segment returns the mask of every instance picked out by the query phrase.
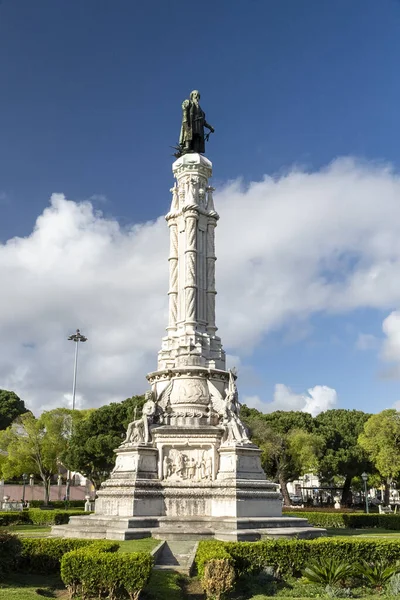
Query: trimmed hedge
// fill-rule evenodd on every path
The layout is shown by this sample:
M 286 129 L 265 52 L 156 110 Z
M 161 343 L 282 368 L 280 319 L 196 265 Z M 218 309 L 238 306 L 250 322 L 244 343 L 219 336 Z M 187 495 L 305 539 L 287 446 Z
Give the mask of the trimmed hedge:
M 79 510 L 42 510 L 33 508 L 21 511 L 0 512 L 0 526 L 4 526 L 22 524 L 47 525 L 59 525 L 68 523 L 70 516 L 80 516 L 90 514 Z
M 16 562 L 16 566 L 17 570 L 29 571 L 39 573 L 58 573 L 62 557 L 67 553 L 78 549 L 87 548 L 92 552 L 117 552 L 119 548 L 119 543 L 110 541 L 54 538 L 21 538 L 21 542 L 22 546 L 20 555 Z
M 30 522 L 35 525 L 56 525 L 67 524 L 71 516 L 81 516 L 85 515 L 90 514 L 83 511 L 75 510 L 50 510 L 30 509 L 26 512 L 28 512 Z
M 5 531 L 0 531 L 0 579 L 15 567 L 15 565 L 21 553 L 21 542 L 18 536 L 12 534 Z
M 8 526 L 15 524 L 30 524 L 29 516 L 27 511 L 10 511 L 8 512 L 0 512 L 0 527 Z
M 221 542 L 213 540 L 200 542 L 195 559 L 198 572 L 202 575 L 205 563 L 209 560 L 221 557 L 221 553 L 225 551 L 232 557 L 236 576 L 249 575 L 260 572 L 265 566 L 271 566 L 278 572 L 288 575 L 300 575 L 309 562 L 317 559 L 332 558 L 351 563 L 358 563 L 364 560 L 370 562 L 387 560 L 389 562 L 394 563 L 400 559 L 400 543 L 396 541 L 380 539 L 376 540 L 340 538 L 319 538 L 312 540 L 272 540 L 257 542 Z
M 141 591 L 149 580 L 153 564 L 153 560 L 150 554 L 145 552 L 109 554 L 90 548 L 85 550 L 75 550 L 64 555 L 61 562 L 61 577 L 69 592 L 72 599 L 81 596 L 85 598 L 99 598 L 105 596 L 111 600 L 127 598 L 137 600 Z
M 311 525 L 328 528 L 382 528 L 392 530 L 400 530 L 400 514 L 388 514 L 342 513 L 328 513 L 312 511 L 308 512 L 302 511 L 300 514 L 294 511 L 292 512 L 285 512 L 285 516 L 290 516 L 306 518 Z
M 83 511 L 85 503 L 85 500 L 71 500 L 67 502 L 58 500 L 56 501 L 50 501 L 48 505 L 56 509 L 66 510 L 66 505 L 68 505 L 68 509 L 77 509 L 81 508 Z M 39 508 L 44 506 L 44 502 L 39 500 L 33 500 L 29 502 L 30 508 Z

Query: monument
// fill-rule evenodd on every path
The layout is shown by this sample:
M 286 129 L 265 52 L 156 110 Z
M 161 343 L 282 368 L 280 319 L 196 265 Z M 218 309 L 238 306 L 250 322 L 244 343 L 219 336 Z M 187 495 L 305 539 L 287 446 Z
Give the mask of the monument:
M 246 428 L 240 419 L 236 372 L 226 369 L 225 353 L 217 330 L 215 314 L 215 232 L 219 217 L 214 205 L 213 188 L 210 184 L 212 164 L 203 154 L 207 138 L 204 129 L 214 130 L 207 122 L 199 103 L 200 93 L 194 90 L 182 105 L 183 114 L 180 139 L 172 169 L 175 180 L 170 208 L 166 218 L 170 233 L 169 266 L 169 312 L 168 323 L 158 356 L 157 370 L 147 375 L 149 386 L 141 417 L 129 424 L 125 439 L 116 451 L 116 463 L 109 479 L 101 485 L 95 505 L 95 514 L 88 517 L 72 517 L 68 526 L 53 528 L 54 535 L 104 537 L 115 539 L 127 539 L 150 534 L 163 539 L 178 537 L 232 539 L 258 539 L 284 533 L 309 537 L 317 534 L 304 519 L 282 518 L 282 500 L 276 484 L 268 481 L 261 465 L 261 450 L 250 441 Z

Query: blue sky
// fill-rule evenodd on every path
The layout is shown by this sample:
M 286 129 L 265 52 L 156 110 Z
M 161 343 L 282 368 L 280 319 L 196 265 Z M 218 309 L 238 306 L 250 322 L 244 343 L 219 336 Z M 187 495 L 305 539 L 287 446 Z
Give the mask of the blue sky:
M 127 229 L 133 224 L 155 220 L 168 210 L 172 151 L 179 134 L 181 102 L 194 87 L 201 90 L 203 107 L 216 130 L 206 151 L 214 166 L 214 185 L 220 188 L 238 178 L 247 183 L 262 181 L 265 175 L 284 176 L 295 167 L 315 173 L 340 157 L 352 156 L 363 165 L 392 164 L 395 180 L 400 166 L 400 80 L 397 74 L 400 56 L 400 0 L 206 0 L 201 3 L 157 0 L 139 2 L 128 0 L 2 0 L 0 7 L 0 241 L 29 236 L 53 193 L 62 193 L 75 202 L 90 199 L 95 209 Z M 281 327 L 264 327 L 256 344 L 236 343 L 227 351 L 240 358 L 243 397 L 258 397 L 263 403 L 272 400 L 275 385 L 282 382 L 298 395 L 317 385 L 325 385 L 338 391 L 338 405 L 376 411 L 400 400 L 399 381 L 382 358 L 382 322 L 400 303 L 395 293 L 378 302 L 359 301 L 354 307 L 308 310 L 306 316 L 283 319 Z M 39 407 L 32 386 L 45 385 L 31 376 L 34 367 L 30 363 L 22 376 L 8 360 L 7 344 L 0 341 L 0 387 L 12 385 Z M 66 366 L 62 384 L 51 383 L 54 397 L 68 384 L 69 346 L 59 346 Z M 101 402 L 90 395 L 90 382 L 82 379 L 83 403 Z M 76 311 L 60 315 L 63 326 L 75 329 Z M 375 336 L 367 350 L 360 350 L 359 335 Z M 56 306 L 50 316 L 37 311 L 33 320 L 57 320 Z M 35 370 L 45 368 L 38 354 Z M 10 332 L 10 318 L 0 331 Z M 141 389 L 126 389 L 126 396 Z

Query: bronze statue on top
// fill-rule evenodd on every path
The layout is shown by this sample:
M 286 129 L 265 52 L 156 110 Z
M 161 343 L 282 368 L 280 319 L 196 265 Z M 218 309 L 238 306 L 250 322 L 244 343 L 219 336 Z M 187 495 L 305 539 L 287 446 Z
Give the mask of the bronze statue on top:
M 198 90 L 193 90 L 190 95 L 190 98 L 185 100 L 182 104 L 183 113 L 181 130 L 179 142 L 179 146 L 175 149 L 178 151 L 174 154 L 177 158 L 188 153 L 205 153 L 205 141 L 208 141 L 209 135 L 214 132 L 214 128 L 206 122 L 205 115 L 199 104 L 200 94 Z M 210 133 L 205 134 L 204 128 L 208 128 Z

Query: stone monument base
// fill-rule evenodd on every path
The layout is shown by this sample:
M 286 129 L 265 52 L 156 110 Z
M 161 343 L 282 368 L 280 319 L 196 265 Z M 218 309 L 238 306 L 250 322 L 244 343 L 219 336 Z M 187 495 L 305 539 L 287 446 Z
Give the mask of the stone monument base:
M 216 539 L 226 541 L 256 541 L 266 539 L 278 539 L 287 538 L 312 539 L 326 535 L 326 529 L 311 527 L 306 519 L 293 517 L 266 517 L 262 518 L 240 517 L 186 517 L 182 519 L 174 517 L 113 517 L 91 515 L 71 517 L 68 525 L 53 526 L 51 536 L 71 538 L 122 540 L 140 539 L 147 537 L 163 540 L 187 540 Z

